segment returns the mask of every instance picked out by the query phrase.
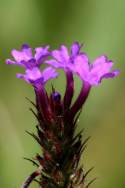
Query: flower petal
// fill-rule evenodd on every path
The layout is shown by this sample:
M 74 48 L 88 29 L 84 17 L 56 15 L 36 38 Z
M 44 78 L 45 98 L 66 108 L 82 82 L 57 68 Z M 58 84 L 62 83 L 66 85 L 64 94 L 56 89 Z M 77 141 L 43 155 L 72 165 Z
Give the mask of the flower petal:
M 11 64 L 15 65 L 18 64 L 18 65 L 20 64 L 16 62 L 9 59 L 7 59 L 6 62 L 6 64 Z
M 23 61 L 27 61 L 31 59 L 32 57 L 32 53 L 31 48 L 29 48 L 25 46 L 23 46 L 21 51 L 20 51 L 13 49 L 11 53 L 15 60 L 15 61 L 19 62 Z
M 103 74 L 110 71 L 113 65 L 113 62 L 109 60 L 108 60 L 106 56 L 102 56 L 98 57 L 93 63 L 92 66 L 91 70 L 92 68 L 91 72 L 96 73 L 97 71 L 99 75 L 99 73 L 102 74 Z
M 62 45 L 61 46 L 60 48 L 61 52 L 61 56 L 63 61 L 68 62 L 69 58 L 68 50 L 66 46 Z
M 120 72 L 119 70 L 116 70 L 112 72 L 109 72 L 105 74 L 101 77 L 97 76 L 99 75 L 90 76 L 89 80 L 88 81 L 91 85 L 95 85 L 96 86 L 100 84 L 103 78 L 104 79 L 113 78 L 117 76 Z
M 112 78 L 118 76 L 120 72 L 119 70 L 114 70 L 116 71 L 110 72 L 108 73 L 103 75 L 101 78 L 101 80 L 104 78 Z
M 31 70 L 29 69 L 26 70 L 25 74 L 17 74 L 17 78 L 21 78 L 28 82 L 28 83 L 32 83 L 41 78 L 42 76 L 42 74 L 40 70 L 36 67 Z
M 28 59 L 31 59 L 32 57 L 32 50 L 29 46 L 28 44 L 23 44 L 22 47 L 22 51 Z
M 108 60 L 105 56 L 99 56 L 101 57 L 97 58 L 91 66 L 91 70 L 90 71 L 91 77 L 96 77 L 98 82 L 102 76 L 110 72 L 113 65 L 113 62 Z
M 59 62 L 55 60 L 49 60 L 45 61 L 45 63 L 51 65 L 55 68 L 60 69 L 64 68 L 64 65 Z
M 88 59 L 87 55 L 83 54 L 85 55 L 80 55 L 76 56 L 75 60 L 74 61 L 74 72 L 75 72 L 83 79 L 87 79 L 89 72 L 89 68 Z
M 42 75 L 44 82 L 46 82 L 50 79 L 55 78 L 58 76 L 58 73 L 55 71 L 56 70 L 50 67 L 46 68 L 42 73 Z
M 78 42 L 74 42 L 71 47 L 71 55 L 74 56 L 78 55 L 80 51 L 81 46 Z
M 37 63 L 40 64 L 42 63 L 42 59 L 50 55 L 50 54 L 49 50 L 48 52 L 49 46 L 45 46 L 47 47 L 41 47 L 35 48 L 35 58 Z
M 62 58 L 60 50 L 53 50 L 52 53 L 51 53 L 53 58 L 54 58 L 61 63 L 63 59 Z
M 56 50 L 52 51 L 52 56 L 58 61 L 63 64 L 66 64 L 69 59 L 68 50 L 64 45 L 63 45 L 62 44 L 59 50 Z
M 41 78 L 42 75 L 40 70 L 36 67 L 32 69 L 33 70 L 27 69 L 26 72 L 27 78 L 32 81 L 34 81 L 40 78 Z
M 18 74 L 20 73 L 16 74 L 16 77 L 24 80 L 29 83 L 31 82 L 28 80 L 26 75 L 24 74 Z

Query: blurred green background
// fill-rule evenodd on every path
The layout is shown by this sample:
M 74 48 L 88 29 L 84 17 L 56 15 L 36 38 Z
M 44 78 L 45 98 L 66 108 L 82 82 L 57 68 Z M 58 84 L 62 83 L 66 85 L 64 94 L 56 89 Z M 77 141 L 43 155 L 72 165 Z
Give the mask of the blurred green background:
M 15 78 L 15 74 L 22 71 L 18 67 L 8 66 L 4 64 L 5 59 L 10 57 L 10 52 L 12 48 L 20 48 L 21 44 L 25 43 L 29 43 L 33 48 L 41 45 L 50 44 L 52 49 L 57 48 L 63 43 L 70 46 L 73 41 L 78 41 L 85 44 L 84 51 L 89 54 L 90 60 L 92 60 L 101 54 L 105 54 L 115 62 L 115 68 L 119 68 L 121 72 L 120 76 L 114 79 L 106 80 L 98 87 L 93 88 L 80 118 L 79 125 L 79 129 L 85 126 L 85 137 L 91 135 L 92 137 L 88 144 L 88 147 L 84 154 L 83 161 L 85 168 L 95 167 L 89 179 L 93 177 L 98 177 L 97 181 L 90 187 L 97 188 L 125 188 L 125 76 L 124 72 L 125 68 L 124 64 L 125 62 L 125 0 L 118 0 L 61 0 L 0 0 L 0 88 L 0 174 L 0 188 L 19 188 L 27 175 L 29 175 L 34 168 L 31 164 L 23 159 L 23 157 L 33 157 L 39 150 L 38 146 L 30 136 L 26 135 L 25 130 L 35 130 L 35 120 L 33 116 L 29 111 L 29 107 L 31 106 L 25 98 L 28 97 L 34 101 L 34 96 L 33 89 L 23 81 Z M 55 81 L 56 88 L 63 92 L 65 87 L 65 79 L 62 77 Z M 78 93 L 80 86 L 80 81 L 76 79 L 76 93 Z M 33 188 L 37 188 L 37 184 L 33 184 Z

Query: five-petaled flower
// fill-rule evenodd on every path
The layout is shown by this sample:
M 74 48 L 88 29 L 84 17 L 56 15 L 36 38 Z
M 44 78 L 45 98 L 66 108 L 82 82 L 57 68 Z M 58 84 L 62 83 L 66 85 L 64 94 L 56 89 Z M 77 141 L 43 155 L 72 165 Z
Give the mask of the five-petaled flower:
M 81 46 L 78 42 L 74 42 L 71 47 L 70 51 L 70 55 L 69 55 L 67 47 L 65 45 L 61 45 L 59 50 L 54 50 L 51 52 L 51 56 L 55 59 L 53 59 L 46 61 L 46 63 L 51 65 L 55 67 L 55 68 L 62 69 L 66 70 L 69 69 L 70 64 L 74 62 L 74 59 L 78 56 L 80 56 L 84 54 L 85 53 L 80 52 L 80 50 L 82 46 L 82 44 Z
M 31 69 L 34 67 L 38 66 L 38 67 L 42 64 L 44 59 L 50 55 L 50 52 L 48 51 L 49 47 L 50 46 L 42 47 L 35 48 L 35 53 L 33 57 L 32 50 L 29 46 L 30 45 L 25 44 L 23 45 L 22 46 L 20 51 L 19 51 L 15 49 L 12 50 L 11 53 L 13 57 L 15 60 L 15 61 L 8 59 L 6 61 L 7 64 L 12 64 L 21 66 L 26 68 Z
M 58 73 L 55 71 L 56 70 L 50 67 L 47 68 L 42 71 L 38 68 L 36 67 L 35 67 L 31 69 L 26 69 L 25 74 L 18 74 L 17 75 L 16 74 L 17 78 L 21 78 L 28 82 L 29 83 L 34 84 L 34 85 L 39 82 L 43 85 L 50 79 L 54 78 L 58 76 Z
M 117 70 L 111 71 L 113 64 L 113 62 L 109 60 L 108 59 L 107 57 L 103 55 L 97 58 L 93 63 L 94 64 L 89 64 L 89 62 L 87 56 L 83 55 L 85 56 L 79 56 L 74 59 L 73 65 L 70 66 L 71 70 L 79 76 L 82 80 L 87 82 L 91 85 L 96 85 L 100 84 L 101 80 L 104 78 L 112 78 L 118 75 L 119 74 L 119 70 Z

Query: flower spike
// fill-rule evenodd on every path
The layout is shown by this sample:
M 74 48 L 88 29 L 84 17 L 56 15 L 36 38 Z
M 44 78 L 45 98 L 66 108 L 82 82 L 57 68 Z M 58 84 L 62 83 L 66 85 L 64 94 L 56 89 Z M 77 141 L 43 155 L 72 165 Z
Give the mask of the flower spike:
M 44 188 L 73 188 L 82 187 L 87 188 L 95 179 L 91 180 L 90 182 L 86 182 L 86 177 L 92 169 L 92 168 L 85 172 L 82 166 L 79 164 L 81 156 L 84 151 L 87 142 L 89 138 L 82 140 L 83 129 L 76 134 L 77 122 L 83 106 L 89 94 L 91 88 L 100 84 L 103 78 L 113 78 L 119 74 L 119 70 L 112 71 L 113 62 L 109 60 L 106 56 L 100 56 L 91 64 L 89 64 L 89 60 L 87 55 L 81 51 L 82 45 L 75 41 L 71 46 L 69 54 L 67 47 L 63 45 L 61 45 L 60 49 L 48 52 L 49 47 L 41 47 L 35 48 L 35 53 L 33 57 L 31 48 L 27 45 L 23 45 L 21 51 L 12 50 L 12 56 L 14 57 L 14 61 L 9 59 L 5 62 L 8 64 L 12 64 L 22 66 L 25 70 L 25 74 L 17 74 L 17 78 L 23 79 L 34 87 L 35 95 L 35 102 L 30 101 L 35 109 L 30 109 L 37 121 L 36 134 L 27 131 L 28 134 L 32 136 L 39 145 L 42 150 L 42 154 L 36 154 L 34 159 L 27 159 L 38 167 L 37 169 L 26 178 L 21 188 L 27 188 L 31 185 L 33 181 L 37 182 L 39 187 Z M 46 90 L 45 85 L 47 81 L 58 76 L 56 69 L 63 69 L 66 75 L 66 87 L 64 97 L 53 87 L 49 95 Z M 72 99 L 74 95 L 74 79 L 73 74 L 75 74 L 81 79 L 82 83 L 81 90 L 79 94 L 72 105 Z M 40 65 L 44 63 L 46 65 L 50 65 L 53 67 L 47 67 L 43 70 L 40 69 Z M 45 59 L 50 55 L 51 55 L 49 60 Z

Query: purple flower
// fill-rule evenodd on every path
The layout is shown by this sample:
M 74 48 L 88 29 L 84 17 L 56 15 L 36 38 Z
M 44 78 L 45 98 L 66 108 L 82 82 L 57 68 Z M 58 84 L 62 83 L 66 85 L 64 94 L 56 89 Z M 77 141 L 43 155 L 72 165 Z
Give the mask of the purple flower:
M 17 74 L 17 78 L 21 78 L 28 82 L 28 83 L 35 84 L 39 82 L 43 85 L 50 79 L 54 78 L 58 76 L 58 73 L 56 73 L 55 69 L 54 69 L 50 67 L 49 67 L 45 69 L 41 72 L 39 68 L 37 67 L 35 67 L 31 69 L 26 69 L 25 74 Z
M 82 80 L 87 82 L 91 85 L 98 85 L 104 77 L 105 78 L 112 78 L 118 75 L 119 74 L 119 70 L 111 71 L 113 64 L 113 62 L 107 59 L 107 57 L 103 55 L 103 56 L 98 57 L 93 63 L 94 64 L 89 64 L 88 59 L 89 58 L 85 58 L 85 54 L 84 56 L 78 56 L 74 59 L 74 63 L 70 66 L 71 70 L 77 74 Z
M 26 68 L 31 69 L 34 67 L 39 66 L 43 63 L 43 60 L 50 55 L 50 52 L 48 52 L 49 46 L 43 47 L 41 47 L 35 48 L 35 53 L 33 57 L 32 53 L 32 49 L 26 44 L 22 45 L 21 51 L 20 51 L 13 49 L 11 52 L 12 55 L 15 60 L 15 61 L 8 59 L 6 61 L 7 64 L 12 64 L 21 66 Z
M 80 52 L 82 45 L 78 45 L 80 44 L 78 42 L 74 42 L 72 46 L 71 47 L 71 52 L 69 56 L 68 49 L 63 45 L 61 46 L 59 50 L 53 50 L 51 54 L 54 59 L 46 61 L 46 63 L 51 65 L 56 68 L 63 69 L 66 71 L 68 70 L 68 71 L 76 73 L 82 80 L 87 82 L 91 85 L 98 85 L 104 77 L 105 78 L 112 78 L 118 75 L 119 74 L 119 70 L 111 71 L 112 65 L 113 67 L 113 62 L 107 59 L 107 57 L 103 55 L 103 56 L 98 57 L 93 63 L 94 64 L 89 64 L 89 62 L 88 58 L 86 54 L 82 52 Z
M 50 60 L 47 60 L 46 63 L 52 65 L 53 67 L 66 70 L 67 69 L 69 69 L 69 64 L 73 62 L 72 61 L 79 55 L 80 56 L 84 54 L 79 52 L 81 51 L 80 50 L 82 45 L 78 45 L 80 44 L 78 42 L 74 42 L 72 46 L 71 47 L 70 54 L 69 56 L 68 50 L 66 46 L 62 45 L 61 46 L 59 50 L 55 50 L 51 52 L 51 54 L 54 59 Z
M 35 53 L 33 58 L 32 51 L 32 50 L 27 44 L 23 45 L 21 51 L 18 51 L 14 49 L 11 53 L 15 60 L 15 61 L 8 59 L 6 61 L 7 64 L 12 64 L 21 66 L 25 68 L 25 74 L 17 74 L 17 78 L 21 78 L 28 82 L 29 83 L 34 84 L 38 82 L 38 81 L 42 84 L 44 84 L 50 79 L 54 78 L 58 76 L 58 73 L 56 73 L 55 69 L 54 69 L 50 67 L 47 68 L 42 71 L 41 71 L 39 67 L 43 62 L 44 59 L 50 55 L 50 54 L 48 51 L 49 46 L 43 47 L 41 47 L 35 48 Z

